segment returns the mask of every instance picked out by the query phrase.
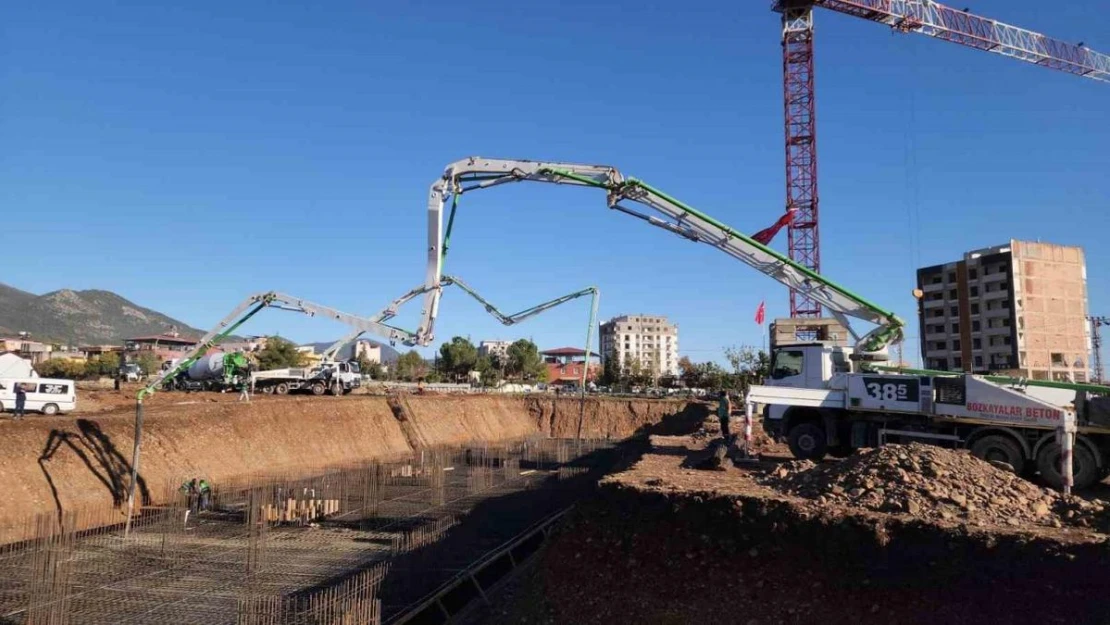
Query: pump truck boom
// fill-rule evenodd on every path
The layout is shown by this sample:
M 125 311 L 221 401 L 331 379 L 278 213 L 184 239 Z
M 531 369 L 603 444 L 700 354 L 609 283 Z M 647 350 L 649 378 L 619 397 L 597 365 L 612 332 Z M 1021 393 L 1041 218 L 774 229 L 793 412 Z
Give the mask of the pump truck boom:
M 904 324 L 896 315 L 763 244 L 638 179 L 626 177 L 610 166 L 472 157 L 452 163 L 431 186 L 428 201 L 428 252 L 423 313 L 415 339 L 422 344 L 431 342 L 443 284 L 442 263 L 462 194 L 514 182 L 545 182 L 605 190 L 609 207 L 695 242 L 706 243 L 824 306 L 854 336 L 855 347 L 845 348 L 818 343 L 780 347 L 773 355 L 771 381 L 751 389 L 748 400 L 766 405 L 764 426 L 773 434 L 786 437 L 796 457 L 819 458 L 827 453 L 846 454 L 854 448 L 913 438 L 968 447 L 976 456 L 1008 464 L 1019 473 L 1034 465 L 1049 483 L 1068 484 L 1067 471 L 1060 468 L 1061 446 L 1055 441 L 1058 433 L 1079 424 L 1074 457 L 1077 486 L 1089 485 L 1104 475 L 1110 443 L 1110 400 L 1102 396 L 1110 389 L 1098 386 L 923 371 L 896 372 L 880 365 L 890 344 L 902 340 Z M 1064 407 L 1026 391 L 1031 387 L 1059 387 L 1075 393 L 1075 401 Z M 861 336 L 852 326 L 849 318 L 876 326 Z M 443 213 L 448 199 L 452 203 L 446 233 L 443 229 Z M 645 212 L 629 204 L 639 204 L 650 210 Z

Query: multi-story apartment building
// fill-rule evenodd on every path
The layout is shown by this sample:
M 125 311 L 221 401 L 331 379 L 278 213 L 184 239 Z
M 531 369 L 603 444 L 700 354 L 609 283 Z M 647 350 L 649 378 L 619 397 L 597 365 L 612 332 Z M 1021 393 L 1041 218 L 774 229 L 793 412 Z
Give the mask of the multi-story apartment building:
M 489 357 L 496 356 L 503 361 L 507 358 L 507 350 L 514 341 L 498 340 L 486 340 L 479 343 L 478 351 L 480 355 Z
M 1060 380 L 1087 381 L 1090 346 L 1087 321 L 1086 267 L 1082 248 L 1012 240 L 1008 244 L 967 252 L 960 261 L 922 268 L 917 271 L 917 283 L 922 295 L 919 300 L 920 341 L 925 366 L 930 369 L 1001 373 L 1042 380 Z
M 621 371 L 628 371 L 635 368 L 637 362 L 640 370 L 649 373 L 654 377 L 678 375 L 678 326 L 669 322 L 666 317 L 639 314 L 616 317 L 602 324 L 600 330 L 602 359 L 615 358 Z

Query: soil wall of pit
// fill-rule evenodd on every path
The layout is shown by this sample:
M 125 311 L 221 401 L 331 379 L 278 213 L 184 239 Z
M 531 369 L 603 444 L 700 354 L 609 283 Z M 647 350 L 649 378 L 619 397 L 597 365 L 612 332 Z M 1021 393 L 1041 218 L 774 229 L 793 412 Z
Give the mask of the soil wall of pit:
M 484 623 L 694 623 L 699 622 L 764 624 L 777 623 L 867 624 L 1106 623 L 1110 617 L 1110 552 L 1105 541 L 1078 536 L 1071 540 L 1028 533 L 993 534 L 899 519 L 818 514 L 781 500 L 719 495 L 713 492 L 673 492 L 607 485 L 586 501 L 578 503 L 575 512 L 506 603 L 485 617 Z
M 374 459 L 386 460 L 404 456 L 421 447 L 454 446 L 544 436 L 569 436 L 625 438 L 654 427 L 668 432 L 678 422 L 696 424 L 706 412 L 701 405 L 670 401 L 588 399 L 584 412 L 578 400 L 485 396 L 417 397 L 267 398 L 247 404 L 205 400 L 179 405 L 156 404 L 146 409 L 139 485 L 144 502 L 158 504 L 169 488 L 188 476 L 203 476 L 216 484 L 253 473 L 283 471 L 293 472 Z M 21 540 L 27 536 L 27 519 L 38 513 L 97 508 L 126 501 L 133 445 L 134 411 L 122 411 L 86 417 L 30 417 L 20 422 L 0 421 L 0 492 L 6 493 L 0 511 L 0 543 Z

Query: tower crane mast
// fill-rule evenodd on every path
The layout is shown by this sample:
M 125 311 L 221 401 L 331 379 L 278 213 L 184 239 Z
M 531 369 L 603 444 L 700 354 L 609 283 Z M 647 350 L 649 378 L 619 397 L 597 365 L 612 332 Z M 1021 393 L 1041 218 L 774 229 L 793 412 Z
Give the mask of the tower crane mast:
M 1102 82 L 1110 82 L 1110 56 L 1092 50 L 1081 43 L 1070 43 L 928 0 L 775 0 L 771 8 L 782 15 L 786 175 L 786 210 L 793 216 L 788 228 L 789 258 L 811 270 L 820 273 L 819 204 L 814 65 L 814 8 L 821 8 L 887 25 L 898 32 L 921 34 Z M 790 295 L 790 317 L 821 317 L 821 304 L 793 289 Z

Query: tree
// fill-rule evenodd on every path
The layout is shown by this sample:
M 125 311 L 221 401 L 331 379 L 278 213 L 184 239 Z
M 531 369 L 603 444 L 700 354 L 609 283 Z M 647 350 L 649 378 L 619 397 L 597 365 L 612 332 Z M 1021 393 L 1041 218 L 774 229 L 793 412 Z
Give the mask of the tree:
M 698 387 L 698 374 L 697 365 L 691 361 L 689 357 L 683 356 L 678 360 L 679 375 L 686 387 L 691 388 Z
M 508 360 L 506 369 L 512 375 L 518 377 L 522 380 L 543 382 L 547 380 L 547 369 L 540 356 L 536 345 L 527 339 L 520 339 L 511 344 L 507 351 Z
M 63 358 L 51 358 L 36 365 L 35 369 L 40 376 L 48 378 L 61 378 L 70 379 L 81 377 L 85 371 L 85 363 Z
M 416 381 L 424 377 L 427 372 L 427 366 L 425 361 L 421 355 L 415 350 L 412 350 L 400 356 L 396 363 L 396 375 L 398 379 L 411 382 Z
M 453 377 L 456 381 L 461 378 L 465 379 L 471 370 L 474 370 L 478 359 L 478 350 L 468 339 L 457 336 L 440 346 L 440 370 Z
M 159 358 L 155 354 L 148 352 L 144 352 L 138 357 L 137 362 L 144 376 L 149 376 L 157 374 L 159 372 L 161 365 Z
M 753 384 L 760 384 L 769 373 L 770 367 L 770 356 L 765 352 L 749 346 L 731 346 L 725 348 L 725 355 L 733 369 L 732 375 L 734 379 L 730 387 L 745 394 L 749 386 Z
M 106 376 L 114 376 L 118 375 L 120 364 L 119 354 L 115 352 L 107 352 L 105 353 L 88 359 L 84 366 L 84 375 L 88 377 Z
M 599 380 L 599 384 L 606 386 L 611 386 L 619 384 L 621 380 L 620 369 L 619 363 L 615 355 L 608 355 L 605 359 L 602 368 L 601 374 Z
M 268 338 L 264 347 L 256 354 L 260 370 L 267 370 L 298 367 L 303 365 L 304 361 L 303 355 L 292 342 L 277 336 Z
M 479 372 L 481 384 L 484 386 L 497 386 L 502 378 L 500 369 L 497 365 L 497 360 L 496 356 L 481 355 L 477 358 L 474 369 Z

